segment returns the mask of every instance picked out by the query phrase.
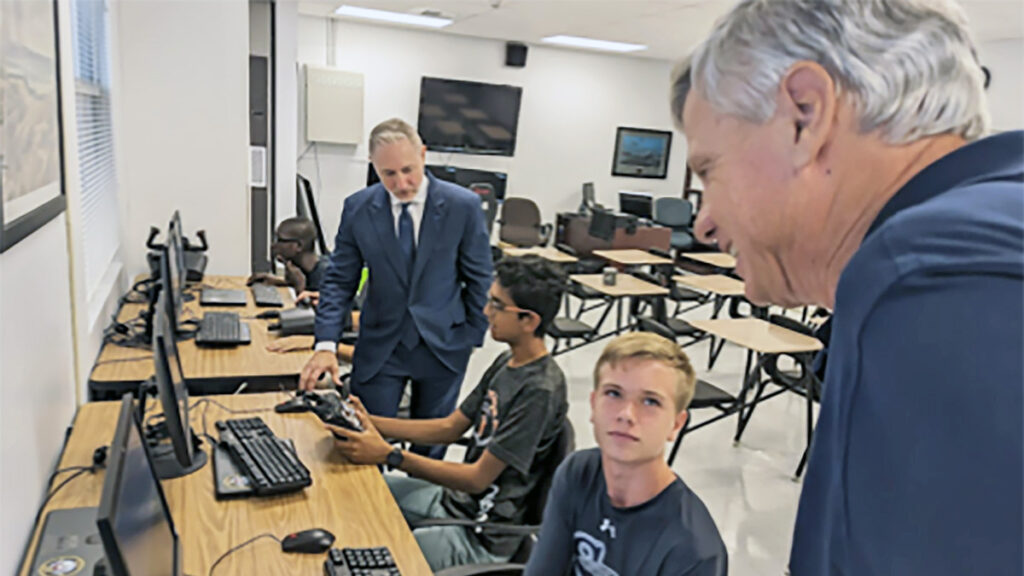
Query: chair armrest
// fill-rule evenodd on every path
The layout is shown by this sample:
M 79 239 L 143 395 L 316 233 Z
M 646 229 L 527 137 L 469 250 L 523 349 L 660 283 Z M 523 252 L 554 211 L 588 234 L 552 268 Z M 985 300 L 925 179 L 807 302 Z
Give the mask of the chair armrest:
M 541 243 L 546 246 L 551 235 L 553 229 L 553 225 L 549 223 L 541 224 L 540 228 L 540 232 L 542 241 Z
M 456 566 L 444 569 L 435 573 L 435 576 L 521 576 L 525 569 L 525 565 L 521 564 L 504 563 L 500 564 L 480 564 Z
M 479 522 L 469 519 L 462 519 L 446 518 L 444 519 L 428 519 L 416 522 L 410 523 L 410 528 L 414 530 L 419 528 L 434 527 L 441 527 L 458 526 L 473 530 L 479 530 L 491 533 L 497 533 L 524 536 L 537 535 L 540 530 L 540 525 L 523 525 L 509 524 L 494 522 Z

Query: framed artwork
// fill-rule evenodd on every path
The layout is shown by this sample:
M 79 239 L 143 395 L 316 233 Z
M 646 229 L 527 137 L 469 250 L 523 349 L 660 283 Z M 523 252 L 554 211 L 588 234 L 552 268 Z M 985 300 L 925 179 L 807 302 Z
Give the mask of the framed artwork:
M 642 178 L 656 178 L 663 179 L 667 177 L 667 168 L 672 136 L 672 132 L 637 128 L 618 127 L 617 131 L 612 171 L 612 176 L 624 176 Z
M 63 177 L 62 136 L 56 1 L 0 1 L 0 252 L 5 251 L 60 214 L 65 208 Z

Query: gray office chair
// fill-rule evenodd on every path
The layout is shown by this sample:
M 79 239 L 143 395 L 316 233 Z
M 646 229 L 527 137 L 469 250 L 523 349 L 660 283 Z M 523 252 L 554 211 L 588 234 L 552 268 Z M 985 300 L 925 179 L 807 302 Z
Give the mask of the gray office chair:
M 478 195 L 481 201 L 481 205 L 485 215 L 485 220 L 487 227 L 488 237 L 491 234 L 498 210 L 498 200 L 493 186 L 489 183 L 474 183 L 469 185 L 469 189 Z
M 518 535 L 524 536 L 523 541 L 508 563 L 471 565 L 456 566 L 436 572 L 434 576 L 497 576 L 501 575 L 516 576 L 521 575 L 539 533 L 543 513 L 557 468 L 575 450 L 575 434 L 571 423 L 566 416 L 551 453 L 544 464 L 538 484 L 527 499 L 523 526 L 496 522 L 479 522 L 469 519 L 456 519 L 428 520 L 411 524 L 412 529 L 433 526 L 461 526 L 468 530 L 476 530 Z
M 692 226 L 693 222 L 693 210 L 692 205 L 689 201 L 673 197 L 662 197 L 656 199 L 654 205 L 654 221 L 658 224 L 672 228 L 670 246 L 678 251 L 683 251 L 693 249 L 694 241 Z
M 540 211 L 535 202 L 526 198 L 506 198 L 502 205 L 501 216 L 499 220 L 500 228 L 499 237 L 501 241 L 520 247 L 546 246 L 552 230 L 551 224 L 542 224 Z

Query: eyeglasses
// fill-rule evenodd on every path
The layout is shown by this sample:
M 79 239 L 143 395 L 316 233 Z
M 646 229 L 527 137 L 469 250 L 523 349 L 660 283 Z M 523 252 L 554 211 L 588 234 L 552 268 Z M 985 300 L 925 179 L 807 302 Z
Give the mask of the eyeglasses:
M 487 302 L 487 305 L 491 307 L 494 311 L 499 312 L 509 311 L 524 314 L 536 314 L 536 312 L 522 308 L 507 304 L 489 295 Z
M 285 243 L 292 242 L 300 244 L 303 243 L 301 239 L 276 236 L 273 243 Z

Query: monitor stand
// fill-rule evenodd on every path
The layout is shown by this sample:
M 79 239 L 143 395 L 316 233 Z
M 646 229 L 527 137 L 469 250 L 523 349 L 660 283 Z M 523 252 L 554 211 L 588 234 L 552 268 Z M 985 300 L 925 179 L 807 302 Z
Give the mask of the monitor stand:
M 207 454 L 196 446 L 193 441 L 193 455 L 191 467 L 181 467 L 172 447 L 169 443 L 154 441 L 147 439 L 154 471 L 161 480 L 167 480 L 186 476 L 204 467 L 208 460 Z M 194 433 L 189 433 L 195 438 Z
M 202 468 L 207 462 L 208 456 L 201 448 L 202 442 L 192 429 L 187 430 L 192 447 L 192 462 L 190 466 L 186 467 L 181 466 L 172 446 L 165 421 L 161 421 L 155 424 L 143 424 L 143 439 L 146 443 L 154 471 L 161 480 L 166 480 L 186 476 Z M 139 422 L 146 422 L 145 407 L 149 396 L 157 396 L 155 376 L 141 383 L 138 394 L 139 399 L 136 410 Z

